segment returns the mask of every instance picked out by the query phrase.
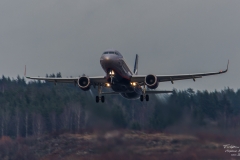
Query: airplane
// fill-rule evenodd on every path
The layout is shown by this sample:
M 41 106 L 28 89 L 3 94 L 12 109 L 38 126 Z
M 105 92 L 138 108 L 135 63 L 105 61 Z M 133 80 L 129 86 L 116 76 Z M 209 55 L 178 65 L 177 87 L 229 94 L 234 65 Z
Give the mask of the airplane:
M 191 79 L 194 81 L 198 78 L 202 78 L 203 76 L 207 76 L 226 73 L 228 70 L 229 60 L 228 62 L 226 70 L 217 72 L 200 73 L 190 74 L 166 75 L 156 75 L 152 74 L 144 75 L 138 75 L 138 60 L 139 58 L 137 53 L 136 55 L 133 73 L 129 68 L 124 59 L 121 53 L 116 50 L 111 49 L 104 51 L 100 59 L 101 68 L 102 67 L 106 74 L 105 76 L 101 76 L 89 77 L 85 75 L 79 77 L 69 78 L 59 78 L 37 77 L 26 77 L 26 65 L 25 68 L 25 77 L 29 79 L 38 80 L 44 80 L 49 82 L 58 83 L 73 83 L 78 86 L 84 91 L 90 90 L 90 87 L 98 88 L 98 94 L 96 97 L 96 104 L 100 101 L 104 104 L 105 99 L 104 95 L 113 94 L 117 94 L 127 99 L 140 99 L 140 101 L 145 101 L 143 100 L 149 101 L 149 94 L 173 93 L 170 91 L 148 90 L 149 89 L 156 89 L 160 82 L 165 82 L 169 81 L 173 84 L 177 80 Z M 110 92 L 101 92 L 104 87 L 110 88 L 114 91 Z

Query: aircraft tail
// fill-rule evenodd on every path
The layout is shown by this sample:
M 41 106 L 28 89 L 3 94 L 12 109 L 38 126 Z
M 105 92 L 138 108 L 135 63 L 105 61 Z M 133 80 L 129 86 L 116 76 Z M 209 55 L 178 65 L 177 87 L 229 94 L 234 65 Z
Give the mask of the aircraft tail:
M 138 73 L 138 54 L 136 54 L 135 63 L 134 67 L 134 71 L 133 71 L 136 76 Z

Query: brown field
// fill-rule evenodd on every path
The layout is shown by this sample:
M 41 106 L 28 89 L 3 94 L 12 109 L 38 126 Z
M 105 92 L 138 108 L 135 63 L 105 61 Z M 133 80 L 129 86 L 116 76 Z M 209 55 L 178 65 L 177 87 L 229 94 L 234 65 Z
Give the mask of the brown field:
M 77 134 L 62 133 L 60 134 L 51 134 L 39 137 L 18 138 L 14 140 L 5 136 L 0 139 L 0 159 L 4 159 L 39 160 L 93 160 L 98 159 L 102 160 L 109 159 L 113 159 L 117 160 L 128 159 L 132 160 L 139 159 L 163 159 L 170 160 L 174 159 L 187 160 L 210 159 L 240 159 L 238 156 L 231 156 L 231 153 L 227 153 L 223 147 L 224 144 L 231 144 L 236 146 L 240 146 L 239 136 L 228 136 L 207 133 L 199 133 L 190 135 L 184 134 L 153 132 L 150 133 L 146 132 L 126 130 L 111 130 L 113 131 L 99 132 L 93 132 Z
M 227 141 L 234 142 L 229 139 L 227 139 L 223 136 L 215 136 L 208 134 L 199 134 L 196 136 L 160 133 L 148 133 L 137 131 L 131 131 L 127 130 L 119 131 L 115 130 L 102 133 L 68 134 L 66 133 L 58 135 L 50 135 L 41 137 L 37 140 L 29 140 L 29 142 L 25 142 L 29 147 L 29 148 L 34 154 L 37 159 L 46 160 L 56 160 L 60 159 L 65 160 L 75 160 L 111 159 L 121 160 L 124 159 L 187 159 L 191 160 L 198 159 L 237 159 L 237 157 L 232 157 L 229 153 L 225 153 L 225 149 L 223 148 L 223 144 L 228 144 Z

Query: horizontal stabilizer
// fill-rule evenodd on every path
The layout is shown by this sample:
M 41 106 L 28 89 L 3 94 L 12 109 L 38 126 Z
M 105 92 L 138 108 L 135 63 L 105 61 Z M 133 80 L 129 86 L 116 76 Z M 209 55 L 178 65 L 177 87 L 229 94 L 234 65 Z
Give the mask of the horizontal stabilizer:
M 120 94 L 117 92 L 103 92 L 100 94 L 106 94 L 104 95 L 109 94 Z
M 146 94 L 156 94 L 167 93 L 171 93 L 174 91 L 157 91 L 153 90 L 155 91 L 146 91 Z M 113 95 L 114 93 L 115 95 L 120 93 L 119 92 L 102 92 L 101 94 L 105 95 L 103 94 L 107 95 L 105 94 L 112 94 Z
M 168 93 L 172 93 L 174 91 L 146 91 L 146 94 L 155 94 Z

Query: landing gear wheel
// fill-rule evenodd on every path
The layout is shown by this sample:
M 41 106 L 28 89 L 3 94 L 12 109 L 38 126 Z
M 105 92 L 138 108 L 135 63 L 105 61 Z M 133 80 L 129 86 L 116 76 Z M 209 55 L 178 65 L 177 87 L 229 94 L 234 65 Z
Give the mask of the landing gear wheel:
M 99 96 L 96 96 L 96 103 L 100 102 L 99 101 Z
M 105 99 L 105 97 L 103 96 L 101 96 L 101 102 L 104 103 Z
M 146 97 L 146 101 L 149 101 L 149 95 L 146 95 L 145 99 Z
M 140 101 L 143 101 L 143 95 L 140 95 Z

